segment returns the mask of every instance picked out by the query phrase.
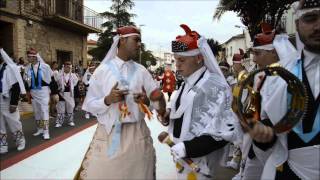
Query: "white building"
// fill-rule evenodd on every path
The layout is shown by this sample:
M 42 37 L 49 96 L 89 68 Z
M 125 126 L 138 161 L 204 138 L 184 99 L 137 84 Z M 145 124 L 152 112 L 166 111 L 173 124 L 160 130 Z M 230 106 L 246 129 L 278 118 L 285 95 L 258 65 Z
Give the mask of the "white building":
M 250 36 L 247 30 L 245 29 L 243 30 L 243 34 L 240 34 L 233 36 L 221 45 L 224 49 L 224 57 L 231 66 L 232 64 L 232 59 L 234 54 L 239 53 L 239 50 L 240 48 L 246 51 L 252 46 L 252 44 Z
M 173 64 L 174 60 L 173 61 L 174 58 L 172 53 L 165 52 L 164 55 L 165 63 L 168 64 Z
M 170 53 L 166 52 L 165 51 L 164 56 L 165 65 L 170 65 L 171 66 L 171 70 L 175 71 L 176 67 L 175 68 L 175 63 L 173 53 Z

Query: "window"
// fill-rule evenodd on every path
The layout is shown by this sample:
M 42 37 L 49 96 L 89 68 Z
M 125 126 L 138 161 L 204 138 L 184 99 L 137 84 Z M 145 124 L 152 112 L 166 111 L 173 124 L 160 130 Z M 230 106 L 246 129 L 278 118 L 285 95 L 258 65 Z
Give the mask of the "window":
M 6 8 L 6 0 L 0 0 L 0 8 Z
M 56 13 L 63 16 L 68 17 L 69 17 L 69 1 L 67 0 L 56 0 Z

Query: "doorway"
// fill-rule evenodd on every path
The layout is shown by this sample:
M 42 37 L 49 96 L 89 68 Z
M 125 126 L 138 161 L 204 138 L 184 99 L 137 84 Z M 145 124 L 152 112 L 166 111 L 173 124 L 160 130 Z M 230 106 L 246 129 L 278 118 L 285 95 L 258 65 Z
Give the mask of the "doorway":
M 15 26 L 11 23 L 9 23 L 2 21 L 0 21 L 0 46 L 3 47 L 3 48 L 9 56 L 13 58 L 14 56 L 13 39 L 13 26 Z
M 57 62 L 59 66 L 59 68 L 61 68 L 65 61 L 71 61 L 73 65 L 72 56 L 72 52 L 70 51 L 66 51 L 58 50 L 56 51 L 57 55 Z

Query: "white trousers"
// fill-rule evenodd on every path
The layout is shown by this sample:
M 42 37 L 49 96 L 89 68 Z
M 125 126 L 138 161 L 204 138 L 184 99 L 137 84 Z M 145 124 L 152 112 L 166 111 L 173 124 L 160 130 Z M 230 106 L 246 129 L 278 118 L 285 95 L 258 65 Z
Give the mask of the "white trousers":
M 20 116 L 18 108 L 17 109 L 14 113 L 11 113 L 9 112 L 10 100 L 9 98 L 3 98 L 2 94 L 1 96 L 0 94 L 0 133 L 2 134 L 6 134 L 6 126 L 7 124 L 9 128 L 12 133 L 14 133 L 18 131 L 22 131 L 22 124 L 20 121 Z
M 35 120 L 49 120 L 49 106 L 50 94 L 49 87 L 47 86 L 43 86 L 41 90 L 31 90 L 32 102 L 33 111 L 34 111 Z

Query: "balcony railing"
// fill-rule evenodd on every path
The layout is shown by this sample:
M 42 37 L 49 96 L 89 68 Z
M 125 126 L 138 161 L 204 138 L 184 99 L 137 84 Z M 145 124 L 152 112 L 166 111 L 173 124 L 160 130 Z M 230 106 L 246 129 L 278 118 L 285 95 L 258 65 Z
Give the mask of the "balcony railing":
M 101 24 L 103 23 L 103 19 L 101 15 L 93 10 L 85 6 L 81 3 L 81 0 L 76 1 L 74 0 L 45 0 L 44 10 L 45 9 L 44 15 L 47 16 L 59 15 L 72 20 L 101 30 Z
M 89 26 L 90 26 L 94 27 L 98 29 L 102 29 L 101 25 L 103 24 L 103 17 L 99 14 L 93 10 L 85 6 L 83 6 L 84 8 L 84 16 L 83 23 Z

